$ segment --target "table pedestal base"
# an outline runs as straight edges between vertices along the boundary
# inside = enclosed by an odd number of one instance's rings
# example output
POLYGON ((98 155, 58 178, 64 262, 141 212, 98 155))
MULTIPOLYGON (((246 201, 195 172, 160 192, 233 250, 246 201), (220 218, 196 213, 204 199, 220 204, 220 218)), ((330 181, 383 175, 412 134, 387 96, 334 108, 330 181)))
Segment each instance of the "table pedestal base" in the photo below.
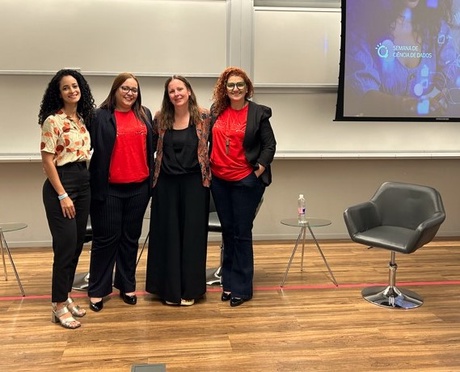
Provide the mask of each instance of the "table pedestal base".
POLYGON ((13 269, 15 276, 21 292, 22 296, 25 297, 25 292, 18 273, 8 245, 2 230, 0 227, 0 247, 3 265, 4 271, 5 281, 8 281, 8 279, 5 258, 5 251, 6 251, 13 269))

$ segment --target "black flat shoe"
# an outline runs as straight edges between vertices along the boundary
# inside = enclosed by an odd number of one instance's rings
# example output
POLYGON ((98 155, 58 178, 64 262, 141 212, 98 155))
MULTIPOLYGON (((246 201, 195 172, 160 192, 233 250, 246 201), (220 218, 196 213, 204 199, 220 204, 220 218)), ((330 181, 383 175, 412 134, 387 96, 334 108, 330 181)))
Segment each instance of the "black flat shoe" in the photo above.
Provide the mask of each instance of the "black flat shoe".
POLYGON ((235 307, 239 306, 245 302, 247 300, 237 297, 232 297, 230 300, 230 305, 231 307, 235 307))
POLYGON ((137 297, 134 293, 134 295, 128 295, 124 293, 120 292, 120 296, 126 304, 132 305, 136 305, 137 301, 137 297))
POLYGON ((99 302, 93 303, 90 299, 89 304, 89 306, 92 311, 97 312, 101 311, 103 308, 103 300, 102 298, 99 302))
POLYGON ((221 301, 229 301, 231 298, 231 293, 222 292, 221 299, 221 301))

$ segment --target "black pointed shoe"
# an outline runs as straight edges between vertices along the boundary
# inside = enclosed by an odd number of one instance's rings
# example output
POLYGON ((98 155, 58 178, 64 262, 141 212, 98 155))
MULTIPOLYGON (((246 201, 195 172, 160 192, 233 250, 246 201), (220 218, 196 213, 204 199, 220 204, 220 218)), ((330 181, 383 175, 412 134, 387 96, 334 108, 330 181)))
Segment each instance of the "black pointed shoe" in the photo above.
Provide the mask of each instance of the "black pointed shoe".
POLYGON ((236 297, 232 297, 230 300, 230 305, 231 307, 235 307, 239 306, 248 300, 242 298, 236 297))
POLYGON ((101 301, 95 302, 95 303, 90 300, 89 302, 89 306, 92 311, 97 312, 101 311, 103 308, 103 299, 99 300, 101 301))
POLYGON ((229 301, 231 298, 231 293, 229 292, 222 292, 221 299, 221 301, 229 301))
POLYGON ((126 304, 132 305, 136 305, 137 301, 137 297, 134 293, 134 295, 128 295, 122 292, 120 292, 120 296, 126 304))

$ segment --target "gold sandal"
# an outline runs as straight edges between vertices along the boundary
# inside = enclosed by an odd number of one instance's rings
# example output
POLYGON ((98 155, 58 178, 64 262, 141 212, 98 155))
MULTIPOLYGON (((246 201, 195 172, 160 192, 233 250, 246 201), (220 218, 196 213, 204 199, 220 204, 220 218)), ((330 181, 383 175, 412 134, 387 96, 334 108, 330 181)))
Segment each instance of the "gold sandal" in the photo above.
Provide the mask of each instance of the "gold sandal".
POLYGON ((73 299, 70 296, 64 304, 72 314, 73 316, 78 317, 82 317, 86 315, 86 310, 85 310, 75 303, 73 299))
POLYGON ((61 326, 68 329, 75 329, 80 327, 81 323, 76 320, 71 316, 70 317, 62 318, 62 316, 70 312, 68 308, 65 306, 58 310, 55 304, 53 304, 51 321, 54 323, 60 323, 61 326))
POLYGON ((195 302, 195 300, 193 299, 188 300, 186 299, 181 299, 181 301, 180 305, 183 306, 192 306, 195 302))

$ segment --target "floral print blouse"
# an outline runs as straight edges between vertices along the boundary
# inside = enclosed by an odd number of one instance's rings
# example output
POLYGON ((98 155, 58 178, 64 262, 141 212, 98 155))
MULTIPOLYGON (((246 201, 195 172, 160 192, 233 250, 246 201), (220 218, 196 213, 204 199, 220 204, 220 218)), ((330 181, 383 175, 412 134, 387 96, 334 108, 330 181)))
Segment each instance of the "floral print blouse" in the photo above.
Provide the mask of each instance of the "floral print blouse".
POLYGON ((71 162, 86 161, 90 159, 90 136, 81 118, 79 124, 74 121, 61 110, 54 115, 50 115, 43 123, 41 136, 40 151, 51 153, 55 155, 54 161, 57 166, 61 166, 71 162))

